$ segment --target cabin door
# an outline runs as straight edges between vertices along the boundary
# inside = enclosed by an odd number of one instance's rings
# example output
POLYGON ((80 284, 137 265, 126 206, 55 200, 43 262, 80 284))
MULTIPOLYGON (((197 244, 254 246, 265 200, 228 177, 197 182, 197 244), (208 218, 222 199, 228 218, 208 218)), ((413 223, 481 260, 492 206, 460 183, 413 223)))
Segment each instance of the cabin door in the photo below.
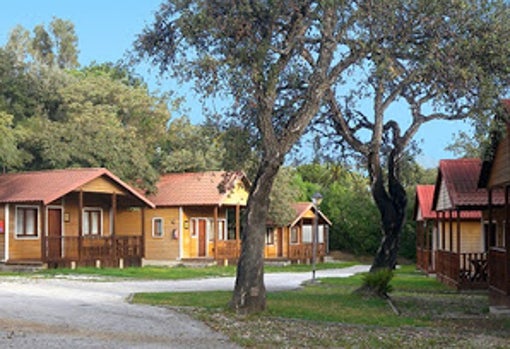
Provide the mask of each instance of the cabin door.
POLYGON ((206 240, 207 236, 206 231, 206 222, 208 222, 204 219, 199 219, 198 222, 198 256, 201 257, 205 257, 206 255, 206 240))
POLYGON ((60 259, 62 256, 62 210, 59 208, 49 208, 48 211, 48 259, 60 259))
POLYGON ((281 228, 277 228, 277 233, 276 240, 277 238, 276 244, 277 242, 277 257, 283 257, 283 228, 279 227, 281 228))

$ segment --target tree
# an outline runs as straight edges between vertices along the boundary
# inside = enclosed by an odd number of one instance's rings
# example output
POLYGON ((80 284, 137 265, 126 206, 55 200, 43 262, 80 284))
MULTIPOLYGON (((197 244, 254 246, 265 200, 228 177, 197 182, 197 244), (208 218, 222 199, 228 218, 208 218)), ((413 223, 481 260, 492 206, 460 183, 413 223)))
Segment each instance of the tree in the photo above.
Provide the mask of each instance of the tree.
POLYGON ((78 39, 74 29, 74 24, 70 21, 54 17, 50 24, 51 32, 53 35, 53 39, 56 55, 56 65, 62 69, 70 69, 79 67, 78 58, 78 48, 77 50, 78 39))
POLYGON ((0 110, 0 133, 2 136, 0 139, 0 172, 5 172, 9 169, 15 168, 21 166, 24 159, 24 152, 18 148, 18 143, 21 138, 22 130, 14 127, 13 121, 14 117, 0 110))
POLYGON ((38 81, 27 73, 27 66, 22 62, 17 61, 16 53, 8 50, 0 48, 0 110, 12 115, 14 124, 24 119, 34 115, 41 109, 41 101, 38 81))
POLYGON ((256 2, 242 0, 222 1, 201 1, 177 0, 164 2, 155 16, 155 22, 138 37, 135 47, 141 57, 150 57, 154 65, 159 66, 161 72, 186 80, 194 80, 199 91, 205 94, 222 91, 233 100, 231 114, 253 132, 259 146, 259 161, 243 220, 241 233, 242 247, 231 306, 239 312, 255 312, 265 309, 265 288, 263 280, 263 252, 265 231, 271 188, 287 153, 301 136, 312 118, 318 113, 323 96, 333 79, 358 59, 360 52, 359 46, 340 52, 336 50, 338 40, 349 40, 358 9, 355 4, 341 1, 286 1, 256 2))
POLYGON ((36 65, 48 67, 57 67, 61 69, 70 69, 79 67, 78 58, 78 51, 77 46, 78 42, 78 38, 75 33, 74 24, 70 21, 54 17, 50 23, 48 30, 41 24, 34 27, 32 36, 30 36, 30 32, 20 25, 16 26, 10 33, 8 41, 6 45, 6 49, 16 54, 18 61, 27 63, 29 57, 36 65))
POLYGON ((335 134, 341 137, 339 141, 360 156, 369 174, 373 197, 380 213, 382 236, 381 243, 371 269, 394 268, 399 247, 399 236, 405 221, 407 198, 401 179, 401 168, 405 159, 405 154, 414 136, 421 125, 432 120, 457 120, 471 118, 480 119, 494 113, 500 98, 508 92, 510 72, 510 44, 507 34, 510 30, 510 13, 508 3, 503 1, 418 1, 393 0, 381 2, 358 2, 361 14, 355 41, 356 45, 366 48, 366 55, 353 66, 349 75, 340 76, 326 93, 327 108, 323 116, 330 122, 335 134), (409 121, 400 121, 406 115, 391 115, 395 104, 405 105, 410 115, 409 121), (344 83, 349 78, 352 82, 347 88, 344 83))
POLYGON ((47 117, 44 113, 30 118, 24 122, 25 127, 30 131, 23 143, 23 148, 32 155, 32 159, 26 165, 27 170, 75 167, 107 167, 122 178, 150 190, 159 176, 154 166, 156 151, 163 145, 166 132, 166 126, 170 117, 165 96, 152 95, 144 85, 134 86, 126 85, 123 80, 114 80, 110 74, 100 74, 76 71, 67 73, 59 70, 50 70, 56 74, 65 74, 66 82, 58 88, 56 96, 60 101, 56 112, 47 117))
POLYGON ((211 170, 220 170, 223 155, 225 150, 219 140, 219 136, 217 131, 203 125, 192 125, 188 117, 184 116, 175 119, 170 122, 165 138, 165 140, 158 152, 158 165, 159 171, 163 173, 170 172, 191 172, 211 170))
POLYGON ((281 167, 275 179, 270 196, 270 204, 268 212, 268 219, 277 226, 286 226, 295 219, 296 213, 292 205, 298 198, 300 194, 300 189, 296 184, 295 178, 296 172, 293 168, 287 167, 281 167))

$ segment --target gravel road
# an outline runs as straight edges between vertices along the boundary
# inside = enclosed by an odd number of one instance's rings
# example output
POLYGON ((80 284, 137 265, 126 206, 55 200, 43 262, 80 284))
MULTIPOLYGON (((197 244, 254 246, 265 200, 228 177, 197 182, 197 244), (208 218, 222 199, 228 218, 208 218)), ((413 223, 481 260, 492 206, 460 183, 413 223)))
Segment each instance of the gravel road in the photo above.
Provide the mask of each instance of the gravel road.
MULTIPOLYGON (((210 348, 237 348, 227 338, 185 315, 166 308, 129 304, 126 300, 130 294, 138 292, 228 290, 232 290, 235 282, 234 277, 170 281, 101 281, 77 278, 2 277, 0 281, 0 347, 5 348, 210 348)), ((266 288, 270 291, 274 291, 298 288, 305 281, 310 279, 311 273, 279 273, 265 275, 266 288)), ((318 271, 317 277, 343 277, 368 270, 368 266, 357 266, 343 269, 318 271)))

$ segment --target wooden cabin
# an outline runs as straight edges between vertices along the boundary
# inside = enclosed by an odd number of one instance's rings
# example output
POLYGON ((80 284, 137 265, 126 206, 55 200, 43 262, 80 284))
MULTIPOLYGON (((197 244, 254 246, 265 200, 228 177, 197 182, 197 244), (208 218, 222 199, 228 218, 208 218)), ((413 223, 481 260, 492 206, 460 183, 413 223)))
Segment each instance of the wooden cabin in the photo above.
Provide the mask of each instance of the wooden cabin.
MULTIPOLYGON (((492 223, 487 231, 486 243, 489 248, 488 264, 489 278, 489 300, 491 311, 502 310, 510 313, 510 122, 507 122, 504 137, 493 138, 491 156, 484 162, 480 177, 480 187, 488 189, 488 207, 484 212, 484 219, 492 223)), ((503 105, 510 115, 510 100, 502 100, 503 105)))
POLYGON ((5 174, 0 175, 0 260, 7 264, 25 264, 44 265, 48 267, 101 266, 123 266, 140 265, 143 255, 143 246, 144 226, 127 224, 122 221, 123 212, 137 212, 142 222, 142 208, 155 207, 151 202, 104 168, 88 168, 5 174))
POLYGON ((487 194, 486 190, 478 188, 478 181, 481 165, 480 159, 459 159, 455 160, 440 160, 439 168, 434 193, 432 209, 437 212, 437 235, 435 239, 435 270, 437 278, 444 283, 460 289, 482 289, 488 287, 487 257, 487 247, 485 243, 485 225, 482 221, 482 215, 481 211, 487 204, 487 194))
POLYGON ((145 247, 144 265, 165 265, 190 261, 232 263, 238 259, 240 252, 240 223, 241 211, 246 205, 248 197, 250 184, 243 172, 212 171, 197 173, 177 173, 162 175, 157 185, 157 190, 155 194, 149 196, 149 200, 155 204, 156 208, 145 210, 144 218, 144 226, 147 232, 144 243, 145 247))
POLYGON ((437 250, 437 242, 435 238, 437 237, 437 218, 435 212, 432 211, 432 206, 434 191, 434 185, 417 185, 416 190, 414 210, 414 219, 416 223, 416 248, 417 268, 428 274, 435 272, 435 254, 437 250))
POLYGON ((332 224, 327 217, 310 202, 301 202, 292 204, 292 207, 295 212, 294 218, 288 225, 280 227, 270 223, 267 224, 266 236, 265 257, 266 261, 289 261, 293 263, 310 263, 313 255, 313 237, 315 225, 314 221, 317 215, 317 261, 323 261, 329 250, 329 228, 332 224))

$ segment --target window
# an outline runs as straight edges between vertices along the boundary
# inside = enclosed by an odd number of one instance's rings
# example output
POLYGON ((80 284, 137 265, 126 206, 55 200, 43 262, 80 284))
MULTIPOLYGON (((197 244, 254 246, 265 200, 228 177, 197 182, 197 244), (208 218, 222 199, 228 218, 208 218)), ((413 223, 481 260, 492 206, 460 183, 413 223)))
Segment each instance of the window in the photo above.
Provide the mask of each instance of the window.
POLYGON ((266 240, 266 245, 274 245, 274 232, 273 228, 267 228, 266 231, 266 235, 265 242, 266 240))
POLYGON ((194 218, 191 219, 190 233, 191 237, 195 237, 197 236, 198 228, 198 219, 194 218))
POLYGON ((316 242, 320 243, 324 243, 324 225, 319 225, 318 228, 318 241, 316 242))
POLYGON ((83 210, 83 235, 102 235, 102 210, 94 208, 87 208, 83 210))
POLYGON ((484 222, 483 231, 484 229, 484 243, 485 251, 488 251, 490 247, 496 246, 496 227, 497 227, 495 222, 492 222, 490 225, 489 222, 484 222))
POLYGON ((163 225, 163 219, 158 217, 152 219, 152 236, 155 237, 163 237, 164 232, 163 225))
POLYGON ((303 225, 302 238, 302 242, 305 243, 311 243, 313 242, 312 233, 312 225, 303 225))
POLYGON ((20 206, 16 208, 16 237, 38 237, 38 208, 36 207, 20 206))
POLYGON ((218 240, 227 240, 226 229, 226 222, 224 219, 220 219, 218 222, 218 240))
POLYGON ((299 242, 298 231, 298 227, 293 227, 292 226, 291 231, 290 243, 295 244, 297 244, 299 242))
POLYGON ((226 212, 227 216, 227 235, 226 239, 229 240, 235 240, 236 238, 236 212, 235 208, 227 208, 226 212))

